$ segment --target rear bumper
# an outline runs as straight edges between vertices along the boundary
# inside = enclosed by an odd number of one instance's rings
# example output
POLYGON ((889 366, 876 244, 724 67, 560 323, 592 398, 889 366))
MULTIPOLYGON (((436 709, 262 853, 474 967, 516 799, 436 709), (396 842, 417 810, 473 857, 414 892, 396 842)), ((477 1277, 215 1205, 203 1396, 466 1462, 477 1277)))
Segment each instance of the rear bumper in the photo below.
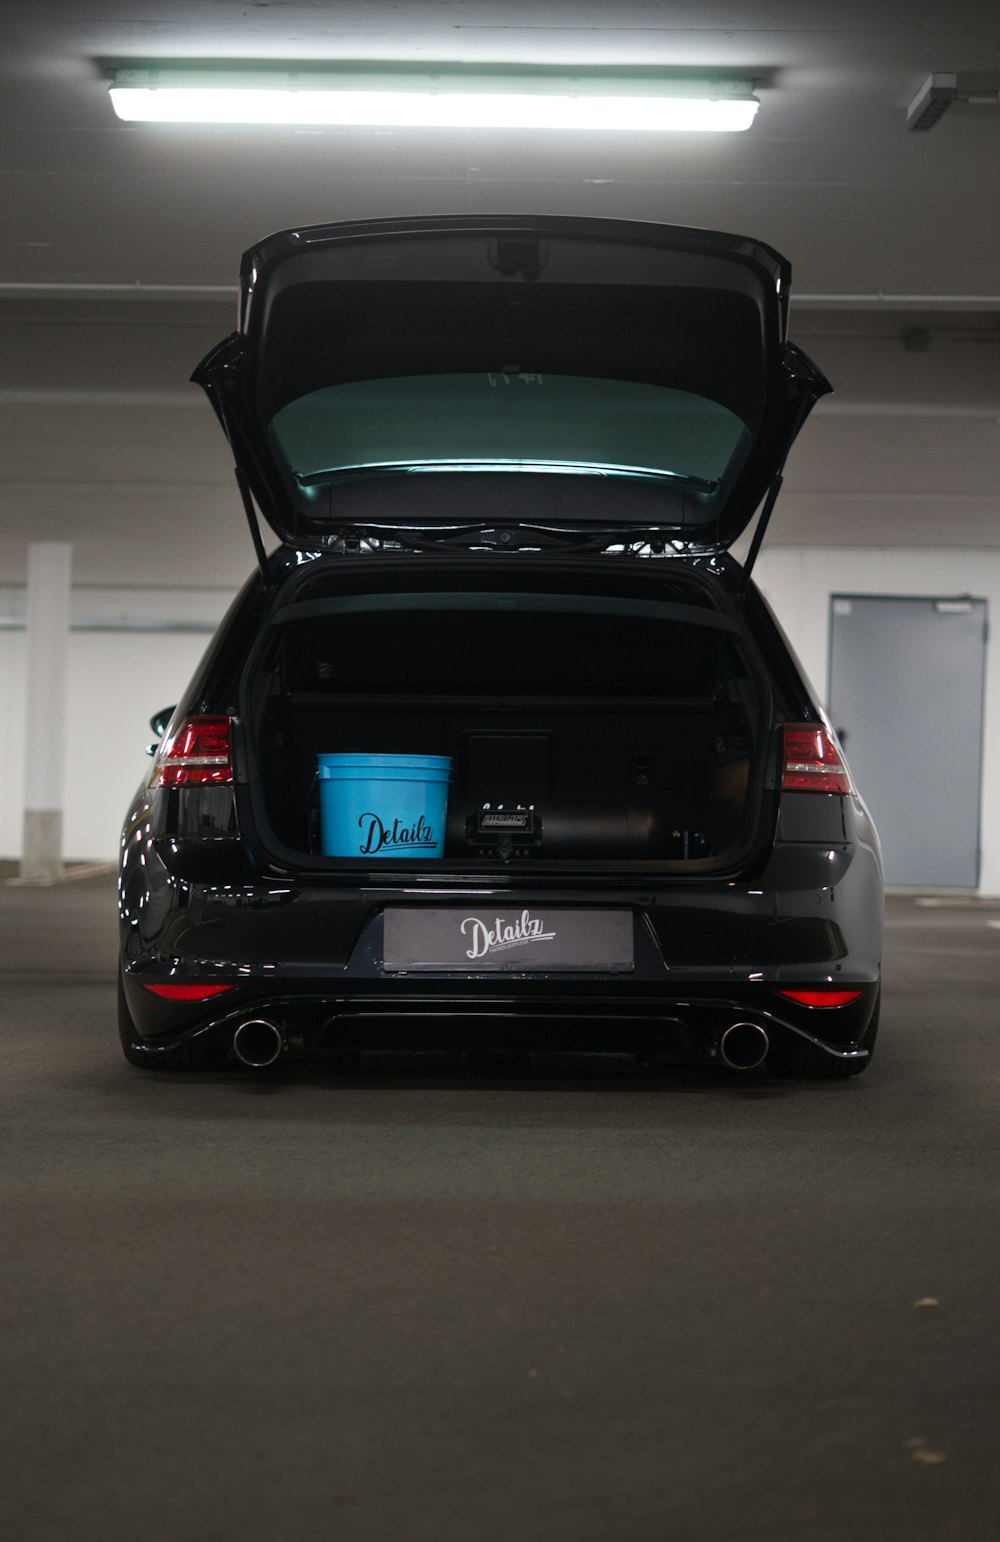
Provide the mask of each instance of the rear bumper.
MULTIPOLYGON (((856 1056, 875 1007, 879 975, 877 958, 859 967, 840 928, 761 916, 756 909, 763 895, 728 896, 728 909, 704 906, 632 904, 636 965, 628 973, 551 974, 389 973, 381 967, 382 907, 354 898, 356 938, 341 967, 331 967, 329 938, 338 931, 328 904, 301 896, 289 913, 298 916, 297 947, 264 958, 250 927, 241 955, 228 955, 218 944, 240 938, 241 930, 231 913, 224 928, 206 920, 171 935, 190 946, 128 959, 124 975, 126 1000, 137 1034, 134 1046, 163 1053, 196 1039, 228 1047, 239 1023, 258 1016, 276 1024, 288 1053, 315 1055, 364 1049, 597 1050, 663 1055, 678 1062, 710 1062, 718 1058, 721 1036, 734 1022, 754 1022, 770 1036, 799 1035, 836 1056, 856 1056), (858 1000, 840 1008, 812 1008, 785 1000, 778 990, 825 985, 860 990, 858 1000), (224 982, 232 988, 206 1002, 174 1002, 150 995, 146 983, 224 982), (327 938, 326 959, 318 959, 316 928, 327 938), (775 957, 778 940, 799 957, 775 957), (699 937, 704 958, 692 958, 692 937, 699 937)), ((272 946, 281 936, 266 928, 272 946)))
POLYGON ((847 1060, 868 1058, 860 1046, 877 1001, 877 982, 864 987, 858 1000, 847 1008, 798 1009, 765 986, 745 986, 720 992, 705 986, 682 994, 568 989, 548 993, 523 980, 514 988, 473 990, 470 983, 389 992, 360 988, 345 993, 344 982, 328 982, 328 989, 264 990, 249 983, 193 1012, 188 1005, 182 1022, 165 1023, 177 1010, 143 992, 140 975, 125 976, 126 1001, 138 1029, 131 1047, 165 1055, 196 1040, 228 1049, 240 1023, 259 1018, 277 1027, 286 1054, 308 1057, 343 1055, 362 1050, 461 1050, 492 1054, 532 1051, 626 1053, 661 1057, 677 1063, 712 1063, 719 1060, 721 1039, 731 1025, 750 1022, 763 1029, 769 1039, 795 1036, 823 1049, 832 1058, 847 1060))
MULTIPOLYGON (((469 881, 417 872, 402 883, 361 886, 330 877, 266 879, 250 867, 239 841, 224 844, 232 864, 223 883, 190 880, 190 850, 151 834, 125 844, 120 890, 123 979, 137 1049, 162 1053, 199 1039, 225 1045, 243 1020, 263 1016, 277 1025, 289 1052, 307 1054, 366 1048, 598 1049, 661 1053, 677 1060, 712 1061, 727 1026, 746 1020, 773 1034, 803 1037, 835 1057, 856 1055, 875 1009, 881 965, 882 875, 877 842, 860 802, 830 799, 838 841, 776 839, 761 870, 740 880, 658 881, 655 875, 600 887, 596 877, 518 891, 513 871, 469 881), (632 914, 635 967, 624 973, 389 972, 382 967, 383 917, 387 906, 611 908, 632 914), (859 989, 859 1000, 842 1008, 811 1008, 786 1001, 777 991, 822 987, 859 989), (223 983, 232 988, 207 1002, 170 1002, 150 995, 144 984, 223 983)), ((204 843, 217 873, 220 843, 204 843)))

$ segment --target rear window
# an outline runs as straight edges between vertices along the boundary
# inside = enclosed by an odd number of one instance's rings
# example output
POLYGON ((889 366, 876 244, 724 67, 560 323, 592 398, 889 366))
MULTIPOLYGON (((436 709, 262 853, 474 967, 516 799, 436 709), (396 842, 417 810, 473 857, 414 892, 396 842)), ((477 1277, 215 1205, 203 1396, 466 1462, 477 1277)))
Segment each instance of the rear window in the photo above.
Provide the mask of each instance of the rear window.
POLYGON ((374 470, 415 471, 545 471, 673 479, 710 493, 739 471, 749 451, 751 435, 736 413, 700 395, 664 386, 578 376, 524 372, 512 367, 492 372, 416 375, 341 383, 309 393, 281 408, 270 423, 269 438, 291 481, 304 488, 338 477, 374 470))

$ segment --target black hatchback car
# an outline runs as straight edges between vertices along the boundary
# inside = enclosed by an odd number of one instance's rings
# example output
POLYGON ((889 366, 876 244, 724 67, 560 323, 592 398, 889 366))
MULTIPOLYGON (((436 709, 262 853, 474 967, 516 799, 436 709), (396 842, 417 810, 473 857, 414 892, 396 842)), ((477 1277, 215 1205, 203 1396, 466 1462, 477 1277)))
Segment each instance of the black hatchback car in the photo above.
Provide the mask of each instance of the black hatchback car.
POLYGON ((240 325, 196 369, 228 439, 258 561, 170 720, 122 832, 120 1033, 129 1062, 170 1069, 387 1050, 603 1050, 797 1076, 848 1077, 869 1065, 878 1025, 883 878, 877 837, 831 729, 750 575, 791 444, 827 380, 786 337, 790 266, 770 247, 735 235, 595 219, 452 216, 332 225, 272 235, 242 259, 240 325), (758 515, 745 562, 728 548, 758 515), (257 516, 281 538, 268 556, 257 516))

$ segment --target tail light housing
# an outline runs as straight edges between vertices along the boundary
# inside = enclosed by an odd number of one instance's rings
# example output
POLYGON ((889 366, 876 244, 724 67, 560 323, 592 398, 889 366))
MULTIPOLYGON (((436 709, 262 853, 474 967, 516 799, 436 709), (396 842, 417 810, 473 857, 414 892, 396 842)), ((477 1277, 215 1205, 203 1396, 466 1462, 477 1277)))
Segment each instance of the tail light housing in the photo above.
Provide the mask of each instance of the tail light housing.
POLYGON ((231 729, 231 719, 227 716, 200 715, 187 717, 159 750, 150 783, 152 787, 172 787, 233 784, 231 729))
POLYGON ((783 791, 810 792, 849 795, 854 791, 849 772, 834 735, 823 724, 785 723, 783 730, 783 751, 780 786, 783 791))

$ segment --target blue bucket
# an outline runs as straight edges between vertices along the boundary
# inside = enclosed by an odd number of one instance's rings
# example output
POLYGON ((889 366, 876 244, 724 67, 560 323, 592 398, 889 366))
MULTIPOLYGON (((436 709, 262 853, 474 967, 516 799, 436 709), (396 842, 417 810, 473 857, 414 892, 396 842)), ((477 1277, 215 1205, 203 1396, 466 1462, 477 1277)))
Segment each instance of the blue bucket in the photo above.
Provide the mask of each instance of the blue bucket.
POLYGON ((452 758, 439 756, 346 753, 318 754, 317 777, 320 789, 321 848, 323 855, 384 860, 411 857, 438 858, 443 857, 447 797, 452 758))

